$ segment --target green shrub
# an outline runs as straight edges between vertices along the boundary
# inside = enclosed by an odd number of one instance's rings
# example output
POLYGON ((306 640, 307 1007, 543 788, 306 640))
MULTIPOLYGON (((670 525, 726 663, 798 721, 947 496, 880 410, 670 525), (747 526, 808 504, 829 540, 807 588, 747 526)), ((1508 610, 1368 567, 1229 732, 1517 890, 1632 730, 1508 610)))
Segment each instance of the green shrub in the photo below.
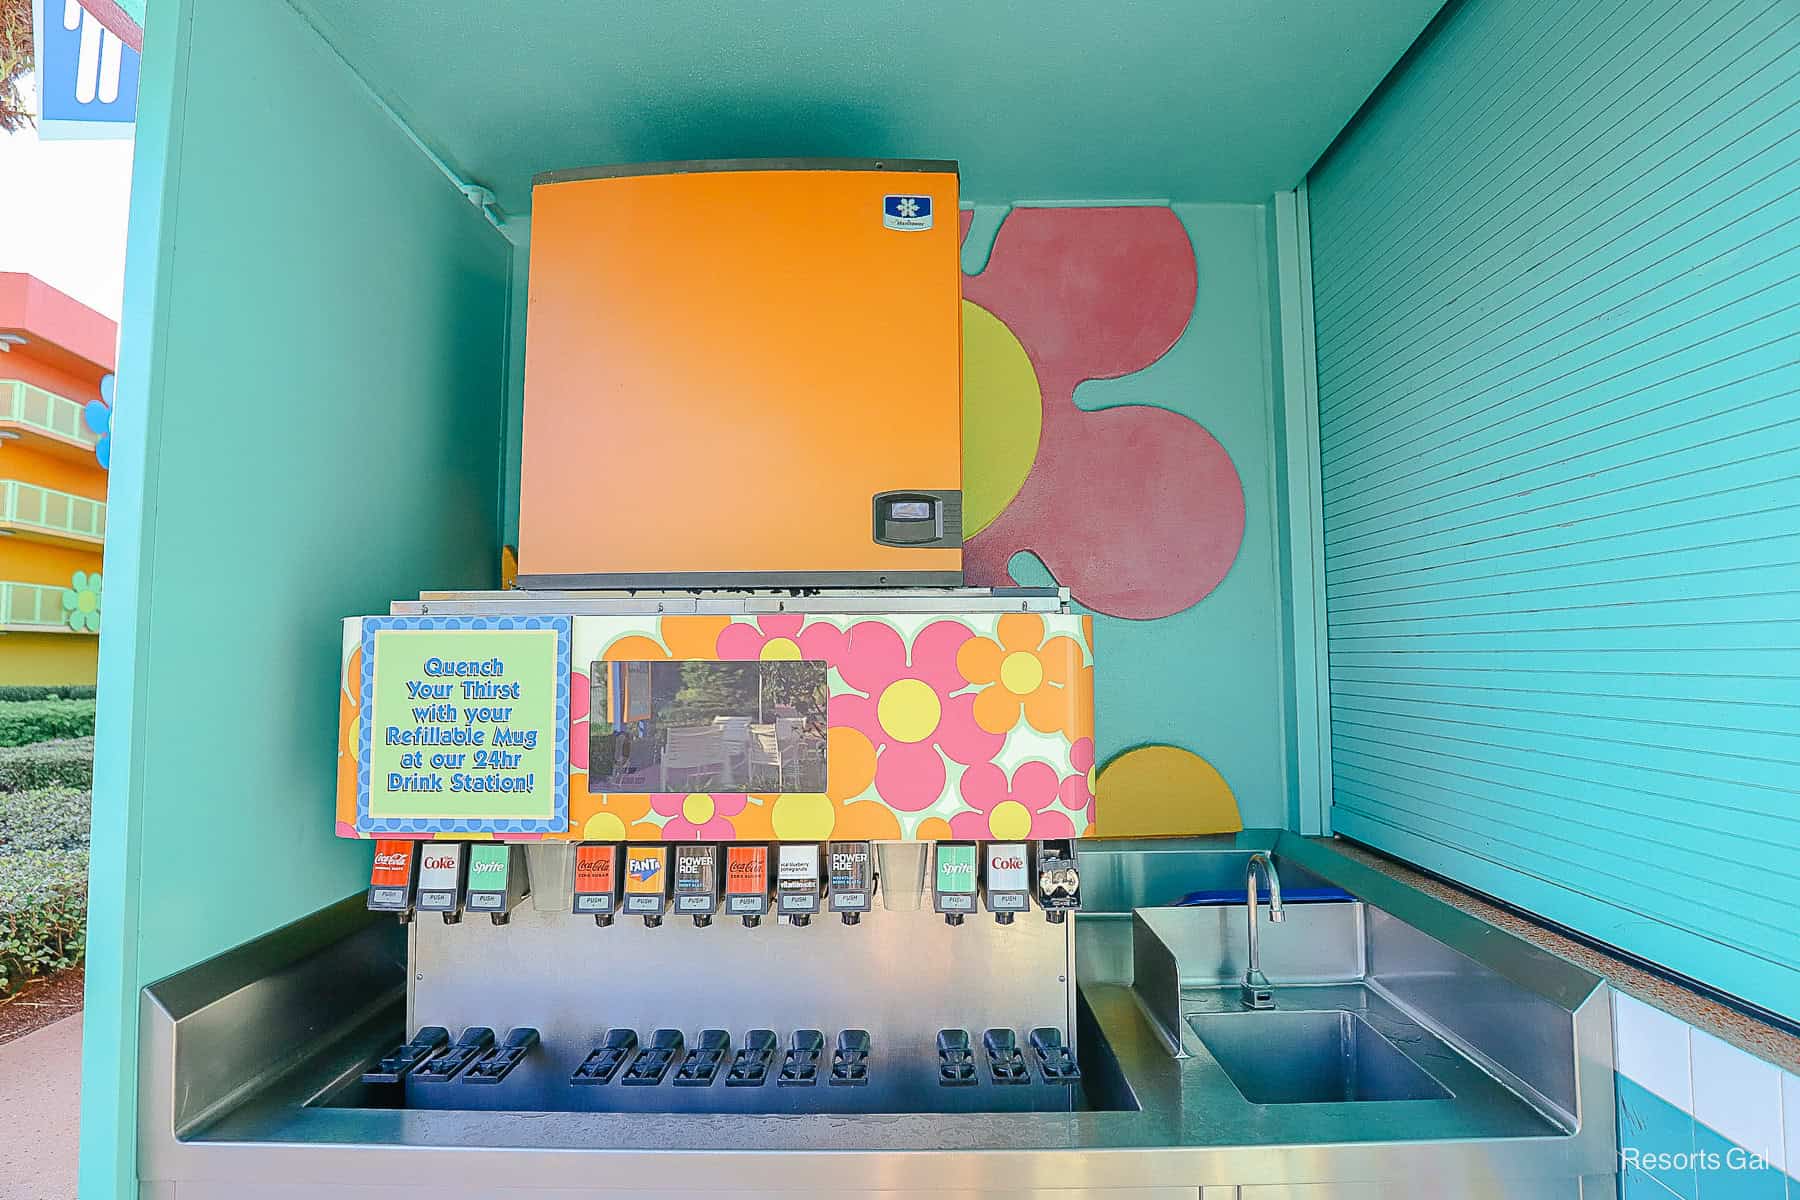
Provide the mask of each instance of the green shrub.
POLYGON ((0 702, 31 701, 50 699, 94 699, 96 695, 95 685, 70 685, 0 685, 0 702))
POLYGON ((89 843, 91 823, 91 801, 89 792, 51 788, 0 794, 0 857, 27 851, 85 851, 89 843))
POLYGON ((33 976, 50 973, 80 963, 85 950, 85 919, 87 880, 87 855, 85 851, 29 850, 0 854, 0 995, 10 994, 33 976))
POLYGON ((10 747, 61 738, 89 737, 93 736, 96 705, 94 699, 80 700, 43 700, 0 703, 0 747, 10 747))
POLYGON ((34 743, 30 745, 0 748, 0 794, 49 787, 91 789, 94 740, 89 737, 34 743))

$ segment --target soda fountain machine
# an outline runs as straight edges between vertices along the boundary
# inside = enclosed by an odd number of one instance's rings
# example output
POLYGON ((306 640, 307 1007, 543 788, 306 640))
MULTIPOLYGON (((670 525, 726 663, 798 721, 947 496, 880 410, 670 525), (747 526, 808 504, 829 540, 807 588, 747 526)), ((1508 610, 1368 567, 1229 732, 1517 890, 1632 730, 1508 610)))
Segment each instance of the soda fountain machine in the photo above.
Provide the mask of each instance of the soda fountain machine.
POLYGON ((428 595, 345 625, 346 736, 339 830, 378 842, 366 905, 408 923, 407 1035, 359 1075, 357 1097, 406 1109, 770 1114, 1067 1111, 1076 1105, 1073 841, 1089 829, 1088 785, 1075 748, 1092 737, 1092 630, 1058 592, 961 588, 960 331, 956 169, 948 162, 704 164, 552 173, 535 185, 522 464, 519 591, 428 595))

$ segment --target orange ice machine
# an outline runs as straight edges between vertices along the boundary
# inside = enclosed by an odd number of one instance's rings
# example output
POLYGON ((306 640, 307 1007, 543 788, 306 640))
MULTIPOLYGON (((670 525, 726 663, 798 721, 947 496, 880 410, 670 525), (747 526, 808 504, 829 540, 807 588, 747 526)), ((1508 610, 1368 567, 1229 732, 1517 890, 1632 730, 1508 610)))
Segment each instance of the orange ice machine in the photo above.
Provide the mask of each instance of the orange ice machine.
POLYGON ((521 587, 544 588, 961 585, 961 330, 957 167, 952 161, 795 160, 673 163, 552 172, 534 179, 524 396, 518 560, 521 587))

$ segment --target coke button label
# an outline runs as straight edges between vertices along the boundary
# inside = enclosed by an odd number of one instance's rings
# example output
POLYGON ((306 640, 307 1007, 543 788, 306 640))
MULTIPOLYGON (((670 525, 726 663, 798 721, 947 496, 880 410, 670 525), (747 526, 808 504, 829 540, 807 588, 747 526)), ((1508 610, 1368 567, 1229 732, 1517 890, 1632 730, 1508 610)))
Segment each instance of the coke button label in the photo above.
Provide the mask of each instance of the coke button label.
POLYGON ((412 866, 415 844, 412 840, 378 840, 370 881, 372 886, 404 888, 412 883, 412 866))
POLYGON ((758 895, 766 892, 768 869, 766 848, 759 846, 732 846, 727 849, 726 893, 758 895))
POLYGON ((618 852, 615 846, 584 845, 578 847, 576 856, 575 893, 599 893, 610 894, 614 889, 615 864, 618 852))

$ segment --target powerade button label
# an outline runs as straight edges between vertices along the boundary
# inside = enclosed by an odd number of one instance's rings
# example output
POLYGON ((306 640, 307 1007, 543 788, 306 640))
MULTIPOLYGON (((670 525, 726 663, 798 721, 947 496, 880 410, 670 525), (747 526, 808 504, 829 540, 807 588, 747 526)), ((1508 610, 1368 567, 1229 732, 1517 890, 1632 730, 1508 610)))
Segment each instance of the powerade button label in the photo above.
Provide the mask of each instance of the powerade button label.
POLYGON ((710 897, 684 895, 676 898, 675 905, 677 912, 712 912, 713 905, 710 897))
POLYGON ((883 224, 888 229, 902 231, 923 231, 933 228, 933 200, 929 195, 885 195, 883 199, 883 224))
POLYGON ((834 894, 833 903, 838 906, 853 909, 866 909, 869 904, 868 894, 864 892, 844 892, 834 894))

